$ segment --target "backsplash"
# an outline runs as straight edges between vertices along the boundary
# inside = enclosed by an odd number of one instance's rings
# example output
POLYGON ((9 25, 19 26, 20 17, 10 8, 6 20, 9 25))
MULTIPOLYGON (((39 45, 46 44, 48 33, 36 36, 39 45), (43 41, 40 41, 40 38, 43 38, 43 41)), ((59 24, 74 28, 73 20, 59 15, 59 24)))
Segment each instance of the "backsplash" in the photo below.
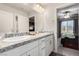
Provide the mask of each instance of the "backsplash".
MULTIPOLYGON (((21 36, 26 35, 30 35, 30 32, 23 32, 21 33, 6 33, 3 38, 7 38, 12 37, 21 36)), ((52 31, 41 31, 39 32, 35 32, 38 33, 46 33, 44 32, 52 33, 52 31)))
POLYGON ((14 37, 18 36, 22 36, 27 34, 27 32, 23 32, 25 33, 16 33, 6 34, 5 33, 4 38, 14 37))

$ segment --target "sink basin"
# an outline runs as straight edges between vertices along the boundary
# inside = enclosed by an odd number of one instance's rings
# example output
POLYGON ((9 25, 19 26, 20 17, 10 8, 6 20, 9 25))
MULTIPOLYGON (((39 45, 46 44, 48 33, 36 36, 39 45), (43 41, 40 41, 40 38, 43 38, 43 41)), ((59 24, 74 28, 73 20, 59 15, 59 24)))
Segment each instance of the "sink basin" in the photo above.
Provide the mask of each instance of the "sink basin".
POLYGON ((16 37, 6 38, 2 41, 7 42, 17 42, 27 40, 29 40, 31 36, 20 36, 16 37))

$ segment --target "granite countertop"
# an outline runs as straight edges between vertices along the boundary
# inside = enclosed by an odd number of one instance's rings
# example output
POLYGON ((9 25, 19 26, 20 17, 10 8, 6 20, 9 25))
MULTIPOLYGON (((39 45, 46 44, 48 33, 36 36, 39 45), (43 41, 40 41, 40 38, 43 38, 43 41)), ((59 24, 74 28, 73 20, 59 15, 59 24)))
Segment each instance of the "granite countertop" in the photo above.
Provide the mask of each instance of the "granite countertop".
MULTIPOLYGON (((21 46, 29 43, 42 38, 45 37, 50 36, 48 35, 52 35, 54 34, 46 33, 39 33, 35 35, 29 35, 28 39, 26 34, 26 38, 23 38, 23 40, 16 41, 9 42, 12 40, 8 41, 8 39, 12 39, 10 38, 5 38, 5 39, 0 41, 0 53, 2 53, 10 50, 21 46)), ((15 38, 14 39, 18 40, 17 39, 19 38, 17 37, 15 38)), ((20 39, 22 39, 21 37, 20 39)), ((13 36, 12 38, 13 39, 13 36)))

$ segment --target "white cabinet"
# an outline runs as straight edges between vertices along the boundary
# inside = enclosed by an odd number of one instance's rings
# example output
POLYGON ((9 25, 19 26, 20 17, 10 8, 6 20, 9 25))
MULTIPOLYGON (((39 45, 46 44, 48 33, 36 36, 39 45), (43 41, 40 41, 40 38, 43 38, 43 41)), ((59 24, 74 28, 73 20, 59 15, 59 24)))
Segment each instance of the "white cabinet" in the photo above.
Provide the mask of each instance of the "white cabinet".
POLYGON ((54 48, 53 45, 53 39, 54 41, 53 36, 54 35, 51 35, 50 40, 51 52, 52 52, 54 48))
POLYGON ((26 52, 21 55, 19 56, 27 56, 26 52))
POLYGON ((32 50, 28 51, 26 54, 26 56, 33 56, 34 54, 33 48, 32 50))
POLYGON ((36 47, 26 53, 26 56, 38 56, 38 47, 36 47))
POLYGON ((46 48, 44 46, 43 48, 39 48, 40 50, 40 56, 46 56, 46 48))
POLYGON ((19 56, 25 53, 25 51, 29 50, 28 49, 27 45, 23 45, 25 46, 18 47, 14 49, 10 50, 6 52, 2 53, 2 55, 13 56, 19 56))
POLYGON ((39 40, 39 55, 41 56, 45 56, 46 54, 46 38, 43 38, 39 40))
POLYGON ((48 56, 53 50, 53 35, 49 36, 46 38, 46 55, 48 56))
POLYGON ((33 49, 34 53, 33 57, 34 56, 38 56, 39 54, 39 49, 38 51, 39 47, 38 46, 33 49))
POLYGON ((0 55, 13 56, 17 56, 28 55, 25 53, 33 49, 37 46, 38 46, 38 41, 33 41, 35 42, 32 42, 22 46, 16 48, 8 51, 1 54, 0 55))
POLYGON ((30 50, 24 54, 22 55, 25 56, 38 56, 38 47, 36 47, 30 50))
POLYGON ((50 36, 43 38, 39 40, 39 55, 42 56, 48 56, 53 50, 53 35, 50 35, 50 36))
POLYGON ((46 55, 48 56, 50 53, 50 41, 48 37, 45 39, 47 39, 46 44, 46 55))
POLYGON ((53 39, 52 35, 50 36, 48 36, 40 39, 27 44, 16 48, 8 51, 1 54, 0 55, 3 56, 3 55, 8 56, 49 56, 49 55, 53 50, 53 39))

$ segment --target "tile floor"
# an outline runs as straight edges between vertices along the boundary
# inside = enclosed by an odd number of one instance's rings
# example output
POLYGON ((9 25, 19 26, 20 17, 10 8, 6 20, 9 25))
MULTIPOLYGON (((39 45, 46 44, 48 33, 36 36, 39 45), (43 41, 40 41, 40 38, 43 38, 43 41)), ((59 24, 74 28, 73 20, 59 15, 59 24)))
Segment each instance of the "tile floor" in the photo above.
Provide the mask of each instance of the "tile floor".
POLYGON ((67 56, 79 56, 79 51, 77 50, 72 49, 64 47, 59 47, 57 53, 67 56))

